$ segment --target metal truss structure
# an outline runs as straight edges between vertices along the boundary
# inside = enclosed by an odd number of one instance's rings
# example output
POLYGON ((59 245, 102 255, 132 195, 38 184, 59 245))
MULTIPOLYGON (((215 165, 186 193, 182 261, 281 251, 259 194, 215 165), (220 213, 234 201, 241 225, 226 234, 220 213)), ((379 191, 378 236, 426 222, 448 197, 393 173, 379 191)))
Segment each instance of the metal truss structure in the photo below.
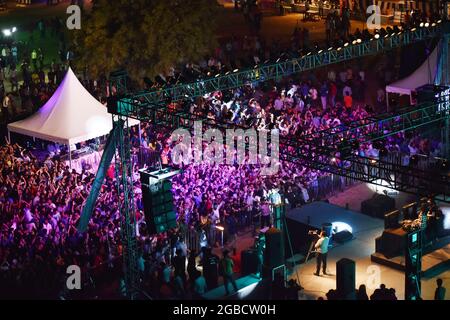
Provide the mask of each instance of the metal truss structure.
MULTIPOLYGON (((139 284, 139 273, 137 268, 138 254, 136 239, 136 224, 132 177, 133 169, 131 154, 130 135, 127 118, 133 118, 172 128, 185 127, 191 129, 195 120, 202 120, 205 125, 219 129, 236 128, 235 124, 219 123, 213 119, 184 112, 170 112, 167 108, 167 103, 198 97, 217 91, 234 89, 247 84, 279 79, 283 77, 337 63, 381 53, 427 40, 444 37, 448 43, 447 23, 438 23, 426 28, 422 27, 389 34, 385 37, 358 40, 353 43, 344 44, 339 48, 319 49, 297 58, 260 65, 248 70, 241 71, 236 70, 191 82, 156 90, 139 92, 131 94, 127 92, 126 74, 122 72, 114 73, 110 79, 110 87, 117 100, 108 110, 113 114, 113 122, 124 122, 123 128, 116 136, 116 176, 119 199, 119 206, 122 222, 122 236, 126 292, 130 299, 136 298, 139 284)), ((299 163, 317 169, 376 184, 378 180, 388 181, 393 189, 418 194, 438 185, 444 187, 443 201, 449 201, 449 180, 437 181, 426 172, 383 161, 359 157, 350 153, 337 164, 329 158, 334 152, 345 152, 344 146, 332 144, 343 137, 350 139, 361 139, 366 125, 373 125, 374 133, 364 138, 366 141, 383 138, 382 133, 385 126, 394 132, 412 129, 448 118, 448 114, 437 112, 437 105, 429 105, 400 115, 402 121, 398 122, 395 117, 387 116, 368 119, 368 123, 352 124, 344 130, 334 129, 329 132, 322 132, 318 135, 296 140, 284 138, 280 140, 280 152, 282 160, 299 163), (336 147, 323 147, 327 145, 336 147)), ((83 212, 84 220, 88 219, 90 212, 83 212)), ((96 181, 101 179, 101 174, 96 176, 96 181)))
MULTIPOLYGON (((234 89, 249 83, 280 79, 290 75, 334 64, 381 53, 430 39, 442 37, 445 31, 445 23, 440 23, 429 27, 415 28, 383 37, 367 39, 359 42, 343 44, 342 47, 316 50, 300 57, 283 61, 279 61, 256 66, 252 69, 241 71, 236 70, 188 83, 170 86, 158 90, 144 91, 133 94, 129 97, 121 100, 121 114, 125 116, 140 119, 140 113, 143 109, 156 108, 164 108, 168 102, 174 102, 205 95, 212 92, 234 89)), ((114 82, 118 88, 118 92, 122 91, 126 76, 124 73, 116 73, 114 82)))
POLYGON ((134 189, 133 178, 133 164, 131 154, 131 132, 129 126, 127 117, 119 116, 113 116, 113 122, 121 124, 122 130, 119 130, 116 137, 115 174, 117 184, 118 204, 121 215, 121 229, 122 251, 124 270, 125 294, 130 299, 135 299, 137 295, 139 288, 138 255, 139 253, 137 245, 136 232, 136 214, 133 187, 134 189))

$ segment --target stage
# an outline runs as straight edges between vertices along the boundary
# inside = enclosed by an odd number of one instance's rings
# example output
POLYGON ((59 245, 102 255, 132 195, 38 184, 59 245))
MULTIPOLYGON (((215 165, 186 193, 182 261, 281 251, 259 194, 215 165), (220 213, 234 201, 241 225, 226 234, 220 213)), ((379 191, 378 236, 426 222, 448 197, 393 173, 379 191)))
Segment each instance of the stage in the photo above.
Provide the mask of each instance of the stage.
MULTIPOLYGON (((314 258, 297 266, 290 278, 299 279, 301 284, 305 289, 300 292, 299 299, 304 300, 314 300, 325 295, 329 290, 336 288, 336 262, 342 258, 348 258, 356 261, 356 287, 362 284, 366 285, 369 297, 382 282, 389 288, 396 288, 397 299, 404 299, 404 272, 372 261, 371 256, 375 251, 375 238, 381 235, 384 229, 384 220, 370 217, 361 213, 323 202, 315 202, 299 208, 294 209, 287 213, 286 218, 295 219, 297 223, 307 225, 309 215, 309 227, 320 229, 323 222, 342 222, 347 224, 352 228, 353 240, 333 247, 329 250, 328 259, 327 275, 314 276, 316 262, 314 258)), ((450 245, 424 256, 423 267, 426 273, 422 279, 422 298, 428 300, 433 300, 436 276, 444 279, 444 284, 448 283, 450 274, 448 262, 441 263, 450 256, 450 245)), ((345 196, 345 192, 340 196, 345 196)))
MULTIPOLYGON (((301 207, 293 209, 287 212, 286 219, 293 247, 295 253, 299 253, 305 254, 310 242, 310 238, 308 235, 308 230, 320 230, 323 223, 331 223, 336 228, 338 232, 345 229, 349 231, 353 234, 352 240, 359 237, 374 236, 383 228, 384 224, 383 220, 378 219, 325 202, 319 201, 310 203, 301 207)), ((333 246, 337 245, 336 241, 332 241, 333 246)))
POLYGON ((354 234, 375 228, 384 226, 382 220, 370 217, 357 212, 352 211, 326 202, 318 201, 307 204, 301 207, 290 210, 286 215, 286 219, 291 219, 295 221, 312 227, 317 229, 321 229, 323 223, 333 223, 340 222, 350 226, 354 234))
MULTIPOLYGON (((381 235, 384 229, 384 220, 371 217, 358 212, 363 201, 372 197, 374 192, 370 185, 364 184, 358 184, 335 196, 330 198, 330 204, 323 202, 313 202, 302 207, 291 210, 287 213, 287 217, 298 219, 297 223, 306 222, 309 215, 311 227, 305 224, 305 229, 320 229, 323 222, 333 222, 338 221, 346 223, 352 227, 353 240, 335 246, 329 250, 327 268, 329 275, 314 276, 316 264, 314 257, 310 258, 308 262, 299 264, 288 277, 299 281, 304 288, 299 294, 299 300, 315 300, 319 297, 324 297, 329 290, 336 288, 336 262, 342 258, 348 258, 356 261, 356 287, 365 283, 369 297, 382 282, 389 288, 392 287, 396 289, 396 294, 399 299, 404 299, 404 272, 371 261, 371 256, 375 251, 375 238, 381 235), (347 202, 351 210, 345 209, 347 202)), ((426 275, 422 279, 422 299, 430 300, 434 298, 434 291, 436 287, 436 277, 444 279, 444 286, 448 288, 450 284, 450 270, 446 267, 426 275)), ((258 283, 256 279, 246 278, 250 281, 243 291, 242 288, 247 280, 237 280, 240 294, 246 293, 247 300, 262 294, 269 289, 262 281, 258 283)), ((239 236, 239 241, 231 243, 228 248, 237 247, 239 252, 248 248, 252 245, 254 240, 251 230, 239 236)), ((233 294, 225 298, 223 286, 205 294, 205 299, 237 299, 238 295, 233 294)), ((411 197, 406 194, 400 193, 396 197, 396 204, 399 209, 404 205, 411 202, 411 197)), ((434 259, 441 259, 442 254, 449 254, 448 249, 446 252, 440 251, 424 260, 424 268, 428 268, 427 261, 434 259)), ((220 256, 221 248, 215 248, 215 253, 220 256)), ((291 237, 294 238, 294 230, 290 228, 291 237)), ((448 293, 446 299, 450 298, 448 293)), ((285 257, 289 258, 289 254, 285 257)))

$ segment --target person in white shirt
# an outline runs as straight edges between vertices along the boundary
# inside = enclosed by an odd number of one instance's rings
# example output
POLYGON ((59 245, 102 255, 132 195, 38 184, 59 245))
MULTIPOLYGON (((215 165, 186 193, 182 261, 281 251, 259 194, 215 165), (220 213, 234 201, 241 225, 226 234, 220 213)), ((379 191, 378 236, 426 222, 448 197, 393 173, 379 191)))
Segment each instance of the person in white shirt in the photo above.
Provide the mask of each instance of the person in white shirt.
POLYGON ((317 259, 316 257, 317 265, 315 275, 319 277, 321 266, 323 266, 323 275, 327 275, 326 271, 327 265, 327 258, 329 239, 326 235, 325 231, 321 231, 320 236, 318 240, 315 245, 315 249, 317 253, 317 259))
POLYGON ((298 86, 296 85, 292 85, 290 89, 287 93, 288 96, 289 94, 292 98, 294 96, 298 89, 298 86))
POLYGON ((219 205, 214 204, 212 211, 212 213, 211 218, 214 225, 220 223, 220 208, 223 206, 224 202, 223 200, 219 205))
POLYGON ((43 229, 47 230, 46 231, 46 235, 48 235, 51 231, 53 229, 51 225, 48 221, 47 219, 46 219, 43 225, 43 229))

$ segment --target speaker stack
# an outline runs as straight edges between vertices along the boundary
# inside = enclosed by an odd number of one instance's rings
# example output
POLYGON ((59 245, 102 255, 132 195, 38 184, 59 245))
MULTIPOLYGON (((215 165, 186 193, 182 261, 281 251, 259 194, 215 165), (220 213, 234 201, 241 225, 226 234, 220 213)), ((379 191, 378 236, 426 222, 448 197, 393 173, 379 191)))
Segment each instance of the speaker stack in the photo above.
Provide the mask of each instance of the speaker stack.
POLYGON ((263 255, 263 277, 272 277, 272 273, 273 269, 282 266, 285 262, 284 255, 285 251, 284 246, 283 235, 282 231, 276 228, 271 228, 264 231, 265 243, 265 247, 263 255))
POLYGON ((172 183, 168 176, 162 174, 158 176, 154 172, 140 171, 142 194, 144 208, 145 218, 148 230, 152 234, 157 234, 165 232, 177 226, 176 219, 176 215, 173 204, 172 183))
POLYGON ((242 276, 248 275, 250 274, 254 274, 258 272, 258 265, 259 263, 258 258, 258 254, 256 249, 248 249, 250 250, 245 250, 241 252, 241 261, 242 271, 241 269, 242 276))
POLYGON ((350 259, 344 258, 339 260, 336 264, 337 276, 336 286, 338 295, 339 295, 340 299, 347 300, 353 300, 356 298, 355 281, 355 261, 350 259))

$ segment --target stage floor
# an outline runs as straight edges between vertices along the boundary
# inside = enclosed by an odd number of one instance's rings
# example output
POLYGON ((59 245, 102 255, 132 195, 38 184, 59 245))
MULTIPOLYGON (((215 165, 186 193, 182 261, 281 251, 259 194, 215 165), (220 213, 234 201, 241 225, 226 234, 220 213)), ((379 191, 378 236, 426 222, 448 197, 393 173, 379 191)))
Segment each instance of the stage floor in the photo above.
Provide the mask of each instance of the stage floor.
MULTIPOLYGON (((304 206, 303 211, 299 211, 301 216, 311 214, 311 222, 321 228, 322 219, 335 219, 339 221, 348 223, 353 228, 354 240, 335 247, 329 251, 328 260, 328 271, 331 275, 317 277, 313 275, 315 271, 315 259, 310 260, 305 264, 301 264, 296 267, 296 271, 290 277, 296 279, 296 273, 305 290, 299 292, 299 300, 315 300, 319 297, 324 297, 329 290, 336 288, 336 262, 342 258, 350 258, 356 262, 356 288, 361 284, 366 284, 369 297, 382 282, 388 287, 395 287, 398 299, 404 299, 404 273, 394 269, 371 262, 370 257, 375 251, 375 238, 381 235, 384 228, 384 222, 380 219, 373 218, 359 213, 361 202, 372 197, 374 193, 373 189, 367 184, 358 184, 330 198, 331 205, 334 205, 331 213, 325 214, 319 208, 331 207, 320 205, 304 206), (344 209, 347 202, 351 210, 344 209)), ((422 285, 423 299, 430 300, 434 298, 437 277, 442 278, 446 288, 450 288, 450 270, 446 269, 431 278, 422 278, 422 285)), ((253 243, 252 233, 250 229, 245 233, 239 235, 238 241, 229 244, 228 248, 237 247, 239 252, 250 247, 253 243)), ((396 207, 400 208, 411 201, 411 196, 400 193, 396 198, 396 207)), ((214 293, 217 299, 225 299, 223 287, 214 293)), ((214 248, 214 252, 220 256, 221 248, 214 248)), ((450 293, 447 292, 446 298, 450 300, 450 293)), ((258 285, 251 285, 248 291, 258 285)), ((294 209, 290 215, 300 209, 294 209)), ((210 298, 215 298, 211 294, 210 298)))
POLYGON ((287 218, 297 221, 303 224, 309 225, 315 228, 320 229, 323 223, 334 223, 338 222, 347 224, 351 227, 352 231, 351 231, 355 236, 375 229, 383 228, 384 224, 383 220, 367 216, 360 213, 345 209, 336 205, 320 201, 310 203, 301 207, 290 210, 286 215, 287 218))
MULTIPOLYGON (((310 225, 320 228, 323 222, 333 222, 338 221, 347 223, 352 227, 354 236, 353 240, 337 246, 330 249, 328 256, 328 265, 327 269, 330 275, 314 276, 316 264, 315 259, 311 259, 305 264, 298 265, 291 278, 298 279, 305 289, 299 293, 299 300, 314 300, 325 295, 329 290, 336 288, 336 262, 342 258, 348 258, 356 261, 356 287, 362 284, 366 285, 369 297, 382 282, 389 288, 396 288, 397 299, 404 299, 404 273, 382 265, 374 263, 370 260, 370 255, 375 252, 375 238, 381 235, 384 228, 383 220, 370 217, 335 205, 322 202, 316 202, 290 212, 286 216, 296 215, 301 219, 306 219, 310 214, 310 225)), ((450 271, 444 269, 432 278, 422 277, 422 297, 426 300, 433 300, 437 277, 442 278, 446 287, 450 285, 450 271)), ((450 293, 445 297, 450 300, 450 293)), ((346 196, 344 192, 341 196, 346 196)))

